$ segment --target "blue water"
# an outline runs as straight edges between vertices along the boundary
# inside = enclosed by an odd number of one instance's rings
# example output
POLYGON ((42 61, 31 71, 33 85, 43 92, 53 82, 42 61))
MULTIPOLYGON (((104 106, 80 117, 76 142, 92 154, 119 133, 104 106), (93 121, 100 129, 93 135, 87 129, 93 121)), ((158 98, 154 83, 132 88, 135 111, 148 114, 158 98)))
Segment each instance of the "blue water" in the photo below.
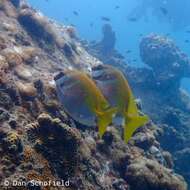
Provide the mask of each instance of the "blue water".
MULTIPOLYGON (((168 23, 162 22, 155 17, 151 15, 146 19, 142 19, 137 22, 131 22, 127 20, 127 16, 133 8, 137 6, 140 0, 94 0, 96 1, 88 0, 29 0, 30 4, 35 8, 41 10, 45 15, 58 21, 65 24, 72 24, 76 26, 78 32, 80 37, 84 39, 91 40, 97 40, 97 41, 101 39, 101 28, 104 23, 101 19, 102 16, 109 17, 111 20, 111 24, 113 29, 116 33, 117 41, 116 47, 119 52, 123 54, 128 61, 134 66, 142 66, 143 64, 141 61, 139 54, 139 43, 141 39, 140 34, 146 35, 153 32, 159 34, 165 34, 170 33, 170 36, 175 42, 184 52, 190 56, 190 45, 183 42, 189 38, 190 40, 190 35, 185 32, 186 30, 190 30, 190 26, 188 27, 177 30, 174 31, 168 23), (132 53, 126 55, 126 50, 131 50, 132 53), (79 16, 73 15, 73 11, 77 11, 79 16), (117 4, 120 8, 116 10, 115 7, 117 4), (131 62, 135 59, 137 59, 137 62, 131 62), (93 27, 90 26, 90 23, 93 23, 93 27)), ((190 92, 190 80, 185 78, 182 82, 182 86, 190 92)))

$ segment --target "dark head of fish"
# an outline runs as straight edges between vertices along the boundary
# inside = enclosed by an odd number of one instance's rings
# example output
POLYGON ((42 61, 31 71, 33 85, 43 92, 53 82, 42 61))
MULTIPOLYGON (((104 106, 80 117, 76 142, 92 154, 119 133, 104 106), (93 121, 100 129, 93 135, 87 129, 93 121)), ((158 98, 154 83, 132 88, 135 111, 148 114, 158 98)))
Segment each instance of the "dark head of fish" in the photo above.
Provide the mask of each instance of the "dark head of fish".
POLYGON ((100 80, 101 79, 102 80, 104 75, 105 65, 99 65, 92 68, 92 78, 95 80, 100 80))
POLYGON ((109 71, 109 66, 107 65, 99 65, 97 66, 92 68, 92 76, 94 80, 104 81, 109 80, 113 77, 109 74, 111 74, 109 71))
POLYGON ((99 65, 92 68, 92 71, 99 71, 105 68, 105 65, 101 64, 103 65, 99 65))
POLYGON ((60 79, 65 76, 65 73, 61 72, 55 76, 54 79, 56 81, 60 79))

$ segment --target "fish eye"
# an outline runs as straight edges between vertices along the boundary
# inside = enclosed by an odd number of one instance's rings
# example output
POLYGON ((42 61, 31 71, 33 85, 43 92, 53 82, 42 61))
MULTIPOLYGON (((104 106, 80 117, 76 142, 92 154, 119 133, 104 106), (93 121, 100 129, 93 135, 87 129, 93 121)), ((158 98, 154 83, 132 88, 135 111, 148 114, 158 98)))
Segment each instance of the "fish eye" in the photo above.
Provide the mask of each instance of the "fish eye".
POLYGON ((99 65, 94 67, 93 66, 92 71, 99 71, 106 68, 105 65, 99 65))

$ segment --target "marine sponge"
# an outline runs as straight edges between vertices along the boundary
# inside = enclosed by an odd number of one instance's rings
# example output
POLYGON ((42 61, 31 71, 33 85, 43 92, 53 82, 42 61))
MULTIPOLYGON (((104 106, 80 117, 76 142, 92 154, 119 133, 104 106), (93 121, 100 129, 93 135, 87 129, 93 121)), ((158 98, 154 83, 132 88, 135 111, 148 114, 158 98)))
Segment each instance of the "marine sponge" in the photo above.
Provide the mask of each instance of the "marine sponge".
POLYGON ((7 142, 10 144, 18 144, 19 140, 18 134, 14 132, 10 132, 9 134, 8 132, 7 138, 7 142))
POLYGON ((20 138, 18 134, 15 132, 9 131, 11 132, 6 133, 5 137, 3 139, 3 145, 5 150, 12 154, 17 153, 18 153, 22 152, 23 148, 23 146, 20 138))

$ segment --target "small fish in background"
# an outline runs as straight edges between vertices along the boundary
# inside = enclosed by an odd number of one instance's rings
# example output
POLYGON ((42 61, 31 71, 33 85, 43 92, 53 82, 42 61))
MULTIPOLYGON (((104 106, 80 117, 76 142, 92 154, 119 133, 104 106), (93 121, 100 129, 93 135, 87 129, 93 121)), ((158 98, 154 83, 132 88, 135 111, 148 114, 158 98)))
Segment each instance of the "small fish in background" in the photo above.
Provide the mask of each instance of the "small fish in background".
POLYGON ((144 115, 140 115, 133 95, 129 85, 126 79, 122 73, 117 69, 111 66, 107 65, 99 65, 99 66, 92 68, 92 76, 104 96, 108 101, 110 105, 117 108, 117 113, 115 117, 116 119, 119 118, 119 119, 123 118, 122 126, 124 129, 124 139, 126 143, 127 143, 133 134, 136 130, 137 129, 147 123, 149 120, 148 116, 144 115))
POLYGON ((186 33, 190 33, 190 30, 187 30, 186 33))
POLYGON ((67 17, 63 19, 66 21, 69 21, 69 18, 67 17))
POLYGON ((189 43, 190 41, 186 39, 184 42, 187 43, 189 43))
POLYGON ((107 17, 103 17, 105 16, 101 17, 101 20, 109 22, 110 20, 111 22, 111 19, 107 17))
POLYGON ((168 36, 172 35, 169 33, 164 34, 167 36, 168 36))
POLYGON ((133 17, 131 17, 127 19, 129 20, 127 21, 133 22, 137 22, 137 18, 133 17))
POLYGON ((161 10, 162 14, 167 15, 168 13, 167 9, 163 7, 160 7, 160 12, 161 10))
POLYGON ((79 13, 77 11, 73 11, 73 13, 75 16, 79 16, 79 13))
POLYGON ((71 23, 70 25, 75 28, 76 28, 76 25, 71 23))
POLYGON ((57 92, 59 99, 63 106, 66 112, 76 121, 86 126, 98 126, 99 134, 101 138, 105 132, 107 127, 112 121, 113 117, 117 111, 116 108, 111 108, 108 102, 104 97, 92 79, 86 74, 82 72, 75 70, 70 71, 62 72, 57 75, 54 79, 56 83, 57 92))
POLYGON ((117 10, 121 7, 117 5, 116 5, 114 9, 117 10))
POLYGON ((132 52, 131 50, 127 50, 126 53, 128 54, 132 52))
POLYGON ((90 24, 90 27, 93 27, 94 25, 94 23, 92 21, 90 24))

